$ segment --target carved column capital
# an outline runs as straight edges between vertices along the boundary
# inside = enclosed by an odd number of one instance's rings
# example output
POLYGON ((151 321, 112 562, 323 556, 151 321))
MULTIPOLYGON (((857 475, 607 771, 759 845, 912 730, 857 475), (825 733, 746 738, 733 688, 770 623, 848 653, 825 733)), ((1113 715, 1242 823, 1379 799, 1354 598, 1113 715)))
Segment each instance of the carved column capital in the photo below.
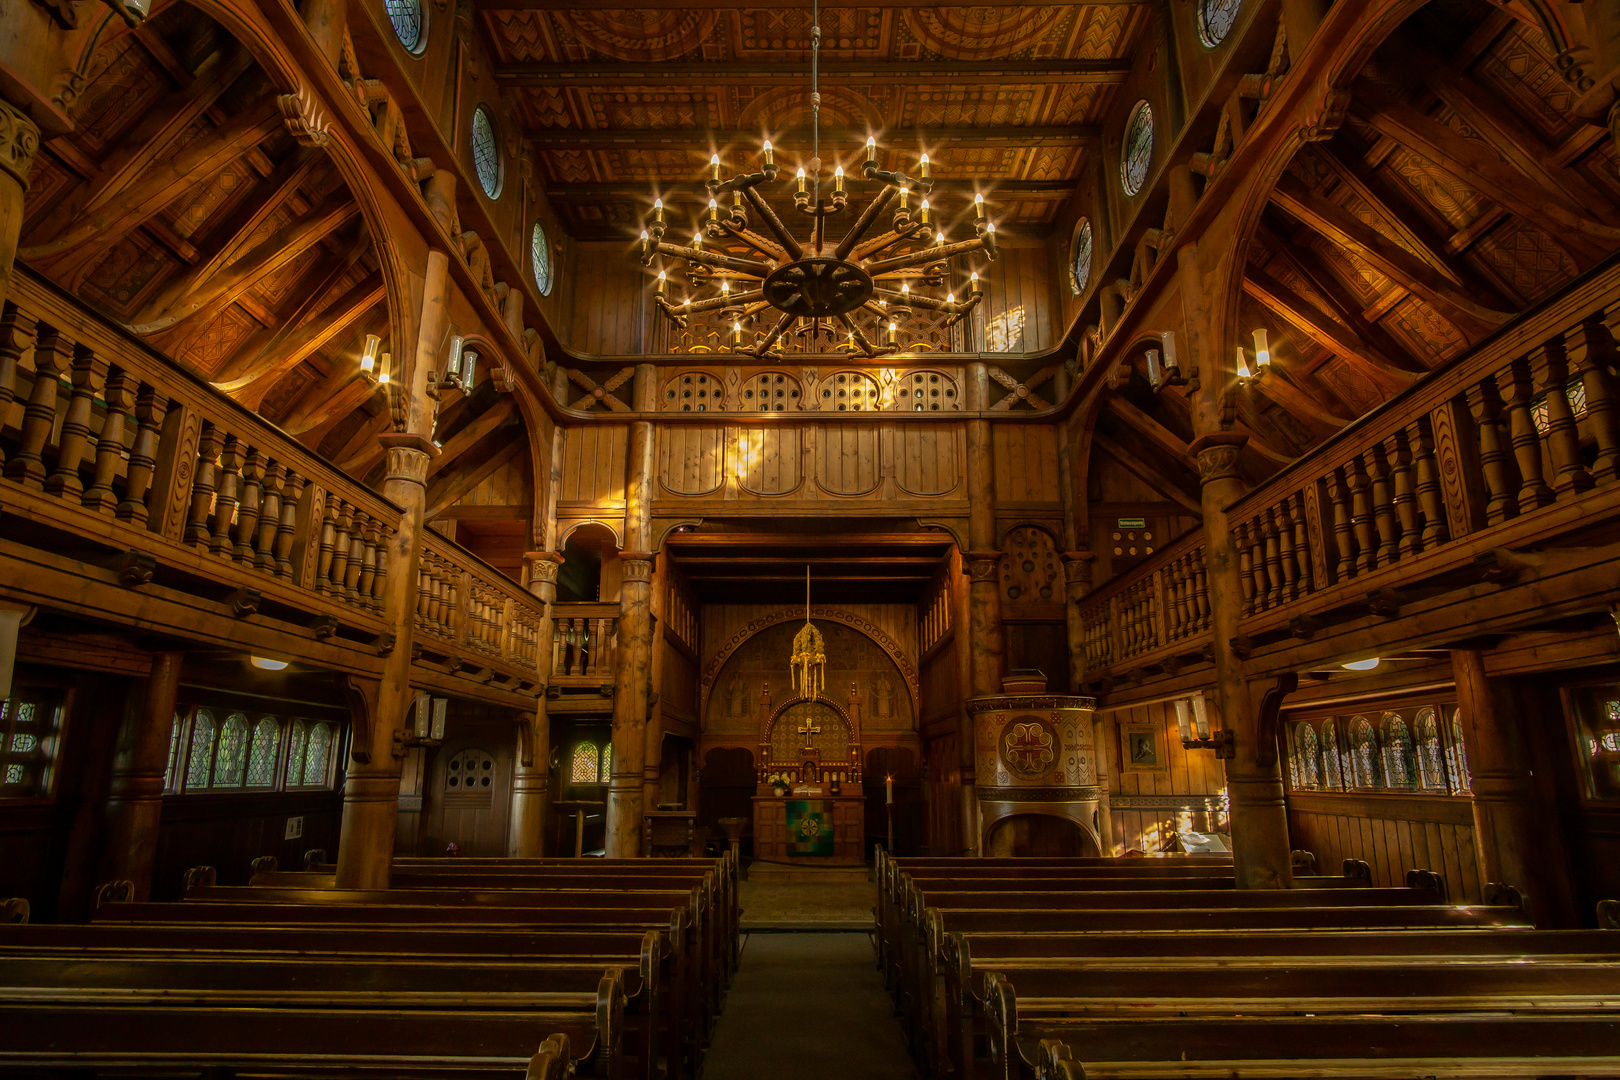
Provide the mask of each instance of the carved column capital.
POLYGON ((37 125, 25 114, 4 100, 0 100, 0 169, 11 174, 26 192, 28 185, 28 176, 35 156, 40 146, 40 131, 37 125))
POLYGON ((625 551, 620 553, 621 565, 623 580, 627 582, 635 582, 650 583, 652 579, 656 552, 625 551))
POLYGON ((410 433, 387 433, 378 437, 386 452, 386 478, 394 480, 403 480, 425 485, 431 460, 440 453, 428 438, 410 433))
POLYGON ((1071 602, 1081 600, 1090 590, 1092 585, 1091 564, 1094 558, 1094 553, 1088 550, 1063 552, 1062 557, 1065 573, 1066 596, 1071 602))
POLYGON ((965 567, 971 583, 997 583, 999 579, 999 564, 1003 553, 999 551, 969 552, 965 553, 965 567))
POLYGON ((1248 435, 1232 432, 1217 432, 1194 440, 1188 447, 1188 452, 1196 458, 1202 484, 1207 484, 1217 480, 1239 477, 1238 466, 1240 452, 1248 440, 1248 435))
POLYGON ((545 551, 525 552, 523 557, 530 567, 531 580, 555 584, 564 557, 559 552, 545 551))

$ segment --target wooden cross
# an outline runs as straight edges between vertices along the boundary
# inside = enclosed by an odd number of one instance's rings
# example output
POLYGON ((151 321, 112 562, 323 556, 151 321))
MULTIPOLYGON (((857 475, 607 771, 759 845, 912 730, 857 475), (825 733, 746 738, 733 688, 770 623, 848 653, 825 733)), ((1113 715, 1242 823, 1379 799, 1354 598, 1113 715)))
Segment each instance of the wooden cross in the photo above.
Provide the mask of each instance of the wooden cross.
POLYGON ((796 730, 805 736, 805 749, 812 749, 813 745, 811 739, 811 735, 818 734, 822 731, 820 726, 814 724, 813 719, 807 718, 802 725, 796 730))

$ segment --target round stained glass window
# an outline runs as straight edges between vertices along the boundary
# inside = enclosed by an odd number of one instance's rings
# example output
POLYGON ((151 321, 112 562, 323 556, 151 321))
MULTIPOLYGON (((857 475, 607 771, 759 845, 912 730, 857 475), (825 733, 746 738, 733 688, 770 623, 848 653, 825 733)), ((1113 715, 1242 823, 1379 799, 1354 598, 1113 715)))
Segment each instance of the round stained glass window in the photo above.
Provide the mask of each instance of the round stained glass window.
POLYGON ((420 0, 384 0, 384 7, 397 38, 406 50, 414 53, 419 51, 424 42, 424 14, 420 0))
POLYGON ((1126 127, 1121 160, 1121 181, 1124 192, 1130 197, 1138 194, 1147 178, 1153 150, 1153 113, 1149 103, 1144 100, 1137 104, 1126 127))
POLYGON ((1198 12, 1198 28, 1200 38, 1204 46, 1213 48, 1222 42, 1234 25, 1243 0, 1200 0, 1198 12))
POLYGON ((552 277, 551 256, 548 237, 541 223, 537 220, 533 227, 531 239, 531 267, 535 282, 541 295, 549 297, 552 287, 552 277))
POLYGON ((480 106, 474 112, 471 130, 471 145, 475 169, 480 185, 487 196, 493 200, 499 195, 501 178, 500 157, 493 121, 486 107, 480 106))
POLYGON ((1093 250, 1093 230, 1088 218, 1082 218, 1075 233, 1070 264, 1071 274, 1071 285, 1075 295, 1079 295, 1087 286, 1091 269, 1093 250))

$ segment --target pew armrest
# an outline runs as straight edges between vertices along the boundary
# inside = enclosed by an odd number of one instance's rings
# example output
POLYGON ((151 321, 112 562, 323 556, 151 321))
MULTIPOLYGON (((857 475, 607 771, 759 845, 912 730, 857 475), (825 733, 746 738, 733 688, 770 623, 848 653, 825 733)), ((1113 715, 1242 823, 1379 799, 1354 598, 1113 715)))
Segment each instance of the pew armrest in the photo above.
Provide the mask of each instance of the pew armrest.
POLYGON ((567 1080, 575 1074, 570 1054, 569 1042, 566 1034, 556 1033, 549 1036, 542 1042, 538 1051, 531 1057, 526 1072, 525 1080, 567 1080))

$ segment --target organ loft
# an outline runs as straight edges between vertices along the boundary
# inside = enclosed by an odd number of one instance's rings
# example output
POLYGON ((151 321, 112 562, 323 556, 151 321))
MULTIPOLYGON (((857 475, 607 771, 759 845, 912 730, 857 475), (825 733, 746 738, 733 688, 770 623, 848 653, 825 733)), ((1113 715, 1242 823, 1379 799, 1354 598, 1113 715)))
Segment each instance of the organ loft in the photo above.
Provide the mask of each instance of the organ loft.
POLYGON ((597 1076, 615 1080, 1334 1077, 1620 1077, 1620 7, 1607 0, 784 0, 0 0, 0 1073, 10 1076, 597 1076))

